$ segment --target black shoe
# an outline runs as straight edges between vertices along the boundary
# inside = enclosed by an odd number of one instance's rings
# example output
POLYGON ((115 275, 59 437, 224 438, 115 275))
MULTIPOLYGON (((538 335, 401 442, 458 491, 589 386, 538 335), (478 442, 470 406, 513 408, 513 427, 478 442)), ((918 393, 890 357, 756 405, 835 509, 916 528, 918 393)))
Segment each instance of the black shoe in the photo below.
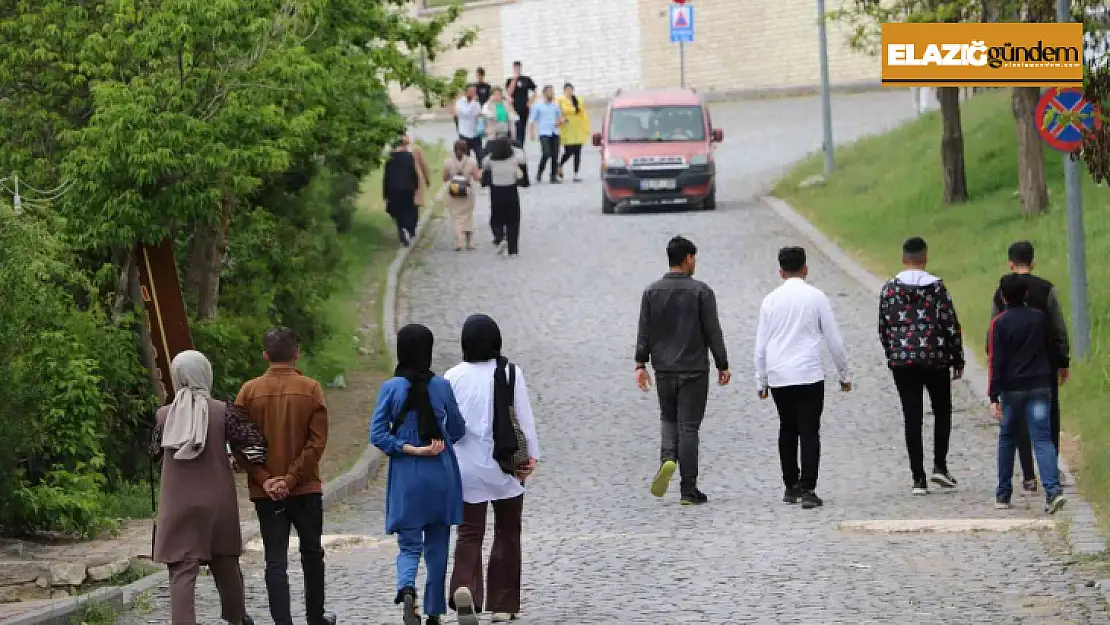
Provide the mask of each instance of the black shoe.
POLYGON ((692 505, 701 505, 708 502, 708 497, 699 490, 695 489, 693 493, 682 495, 681 498, 680 503, 685 506, 692 505))
POLYGON ((402 600, 403 606, 403 621, 404 625, 421 625, 421 618, 417 612, 416 603, 416 591, 412 588, 406 586, 399 594, 402 600))
POLYGON ((255 623, 251 617, 247 616, 245 616, 242 621, 242 625, 255 625, 255 623))
POLYGON ((802 492, 798 487, 790 487, 785 489, 783 500, 783 502, 792 505, 801 502, 802 492))
POLYGON ((801 505, 802 509, 813 509, 823 506, 823 500, 816 495, 814 491, 803 491, 801 497, 801 505))
POLYGON ((558 178, 551 178, 550 181, 551 184, 561 184, 562 180, 558 178))
POLYGON ((919 480, 915 480, 913 486, 912 490, 912 494, 916 496, 922 496, 928 494, 928 485, 926 480, 923 479, 919 480))
POLYGON ((428 616, 426 619, 426 625, 441 625, 441 620, 440 616, 428 616))
MULTIPOLYGON (((337 616, 333 613, 325 612, 321 618, 320 623, 323 625, 336 625, 337 621, 337 616)), ((415 590, 412 590, 414 601, 415 603, 415 590)))
POLYGON ((1037 492, 1038 488, 1036 477, 1032 479, 1023 480, 1022 487, 1024 492, 1029 493, 1033 493, 1037 492))
POLYGON ((931 477, 931 481, 945 489, 954 489, 958 486, 958 482, 949 474, 947 470, 937 470, 935 469, 931 477))

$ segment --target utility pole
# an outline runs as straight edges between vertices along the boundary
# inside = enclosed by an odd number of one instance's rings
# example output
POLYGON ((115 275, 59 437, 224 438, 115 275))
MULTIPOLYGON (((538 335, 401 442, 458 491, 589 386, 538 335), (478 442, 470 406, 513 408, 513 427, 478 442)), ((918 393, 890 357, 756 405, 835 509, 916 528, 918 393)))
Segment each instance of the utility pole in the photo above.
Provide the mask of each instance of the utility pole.
POLYGON ((684 40, 679 42, 680 72, 680 89, 686 89, 686 65, 685 44, 684 40))
MULTIPOLYGON (((821 88, 821 96, 824 150, 825 156, 825 177, 829 178, 834 168, 834 149, 832 133, 831 101, 825 6, 825 0, 817 0, 819 49, 820 53, 821 88)), ((1058 0, 1062 3, 1066 0, 1058 0)))
MULTIPOLYGON (((1068 236, 1068 256, 1072 311, 1072 347, 1074 355, 1077 359, 1083 359, 1088 355, 1090 346, 1090 325, 1086 268, 1085 232, 1083 219, 1081 162, 1073 159, 1070 154, 1064 154, 1066 201, 1066 217, 1068 236)), ((1057 0, 1057 22, 1071 22, 1071 16, 1069 0, 1057 0)))

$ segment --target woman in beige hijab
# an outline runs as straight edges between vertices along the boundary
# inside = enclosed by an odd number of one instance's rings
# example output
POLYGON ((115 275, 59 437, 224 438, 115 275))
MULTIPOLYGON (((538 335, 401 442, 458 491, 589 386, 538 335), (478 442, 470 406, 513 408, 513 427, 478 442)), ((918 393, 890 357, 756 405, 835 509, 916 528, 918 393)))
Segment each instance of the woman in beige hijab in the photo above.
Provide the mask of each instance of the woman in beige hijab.
POLYGON ((445 203, 455 227, 456 239, 456 251, 475 249, 472 240, 476 189, 475 183, 480 181, 481 169, 476 159, 470 155, 470 146, 463 140, 457 140, 453 147, 453 154, 444 161, 443 177, 445 184, 445 203))
POLYGON ((172 404, 158 410, 151 445, 151 455, 162 462, 160 499, 155 530, 154 560, 169 565, 171 616, 173 625, 196 625, 195 586, 200 567, 206 564, 219 591, 223 619, 234 625, 254 625, 246 612, 243 580, 239 565, 242 548, 234 478, 226 451, 228 447, 253 464, 264 464, 267 454, 266 443, 260 432, 237 407, 211 398, 213 376, 211 364, 203 354, 192 350, 179 353, 171 362, 171 376, 175 395, 172 404))

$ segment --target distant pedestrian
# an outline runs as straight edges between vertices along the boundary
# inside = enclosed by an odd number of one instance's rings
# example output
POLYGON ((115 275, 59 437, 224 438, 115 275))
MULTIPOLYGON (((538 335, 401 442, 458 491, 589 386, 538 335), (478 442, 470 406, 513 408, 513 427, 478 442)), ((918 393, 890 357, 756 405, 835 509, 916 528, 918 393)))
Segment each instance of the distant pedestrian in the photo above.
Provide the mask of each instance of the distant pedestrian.
POLYGON ((476 199, 475 182, 480 180, 480 165, 469 153, 466 141, 460 140, 455 143, 452 156, 447 158, 444 163, 443 175, 447 188, 445 203, 454 225, 456 237, 456 251, 475 249, 472 243, 473 229, 473 217, 476 199))
POLYGON ((386 496, 386 533, 397 535, 398 548, 395 604, 403 604, 404 625, 422 625, 417 610, 416 578, 422 554, 427 572, 423 607, 429 625, 439 625, 447 610, 446 579, 452 526, 459 525, 463 517, 462 485, 454 447, 467 431, 449 383, 431 371, 434 336, 424 325, 411 324, 402 328, 397 335, 397 365, 393 377, 381 386, 370 426, 370 442, 389 457, 386 496))
POLYGON ((491 94, 493 88, 491 84, 486 81, 486 70, 482 67, 478 67, 475 72, 476 76, 475 91, 479 104, 483 106, 489 101, 491 94))
POLYGON ((455 447, 462 479, 463 497, 463 521, 458 530, 451 581, 452 607, 458 612, 458 625, 478 625, 478 614, 485 610, 492 612, 492 622, 506 622, 517 619, 521 610, 522 553, 521 543, 524 485, 535 469, 541 453, 524 373, 502 355, 502 336, 494 320, 485 315, 472 315, 464 323, 461 334, 463 362, 446 372, 465 422, 466 434, 455 447), (487 509, 491 504, 494 515, 493 543, 487 567, 483 567, 483 542, 486 529, 487 509), (521 465, 508 465, 520 452, 529 460, 521 465), (522 436, 526 445, 519 444, 522 436))
POLYGON ((476 159, 480 161, 482 157, 482 139, 479 129, 479 119, 481 114, 482 106, 477 100, 476 85, 469 85, 464 95, 455 102, 455 114, 458 119, 458 130, 459 138, 467 142, 476 159))
POLYGON ((548 85, 543 88, 543 101, 536 104, 532 107, 529 119, 532 138, 535 139, 537 134, 541 145, 541 158, 537 171, 536 182, 542 181, 544 169, 547 163, 551 163, 550 183, 560 183, 559 174, 559 147, 560 143, 559 130, 564 121, 559 105, 554 99, 553 87, 548 85))
POLYGON ((693 278, 696 265, 697 247, 681 235, 669 240, 666 250, 670 271, 643 291, 640 310, 635 354, 637 386, 646 393, 653 382, 646 366, 650 362, 656 373, 661 422, 661 464, 651 484, 651 493, 657 497, 664 496, 676 467, 680 470, 681 504, 686 505, 705 504, 709 498, 697 488, 699 469, 699 432, 706 408, 709 383, 709 351, 717 368, 717 383, 726 386, 731 379, 724 340, 718 317, 715 294, 709 286, 693 278))
POLYGON ((1046 496, 1046 512, 1055 513, 1065 505, 1066 500, 1058 480, 1057 451, 1052 443, 1050 419, 1053 382, 1057 375, 1055 363, 1060 359, 1057 345, 1052 339, 1051 321, 1041 312, 1026 305, 1028 282, 1022 275, 1010 274, 1001 279, 999 286, 1006 309, 992 320, 988 346, 990 379, 989 390, 992 414, 1001 420, 998 448, 998 485, 996 491, 996 507, 1010 508, 1015 448, 1018 432, 1017 421, 1025 421, 1041 472, 1041 480, 1046 496))
MULTIPOLYGON (((1057 292, 1052 282, 1032 274, 1035 266, 1033 244, 1028 241, 1017 241, 1008 248, 1009 267, 1013 275, 1018 275, 1027 287, 1026 305, 1045 314, 1050 322, 1050 335, 1055 346, 1053 353, 1057 360, 1053 363, 1056 373, 1053 378, 1050 420, 1052 441, 1055 451, 1059 452, 1060 420, 1059 387, 1069 379, 1070 349, 1067 327, 1057 292)), ((1023 474, 1023 491, 1036 492, 1037 485, 1031 440, 1023 419, 1017 419, 1018 454, 1023 474)), ((996 289, 992 302, 991 316, 992 320, 1005 309, 1000 289, 996 289)), ((1064 485, 1064 473, 1060 471, 1059 482, 1064 485)))
POLYGON ((386 211, 394 221, 397 228, 401 246, 407 247, 414 241, 419 218, 419 211, 415 202, 420 183, 419 175, 414 156, 407 146, 405 139, 401 138, 395 144, 383 168, 382 181, 383 198, 386 203, 386 211))
POLYGON ((559 162, 560 177, 562 177, 564 165, 573 158, 573 182, 581 182, 579 175, 581 163, 582 147, 589 138, 590 126, 590 121, 582 101, 575 93, 573 85, 568 82, 564 87, 564 95, 559 100, 562 115, 565 120, 564 124, 560 129, 560 139, 564 150, 563 155, 559 162))
POLYGON ((847 357, 837 322, 826 294, 807 283, 808 269, 805 250, 799 247, 784 247, 778 253, 779 273, 784 282, 764 298, 760 309, 755 348, 755 361, 759 399, 772 396, 780 418, 778 445, 785 489, 784 502, 791 504, 800 503, 805 510, 820 507, 824 503, 816 494, 821 447, 820 423, 824 405, 824 375, 821 356, 821 343, 826 343, 838 370, 841 391, 848 392, 852 389, 847 357), (799 445, 801 452, 800 470, 798 461, 799 445))
POLYGON ((425 154, 418 142, 414 141, 411 135, 405 133, 404 140, 408 150, 412 153, 418 176, 418 185, 414 200, 415 205, 419 211, 422 207, 426 206, 426 191, 431 185, 431 171, 425 154))
POLYGON ((507 97, 511 100, 516 116, 516 126, 515 139, 519 147, 523 147, 526 134, 526 128, 529 118, 531 105, 537 89, 536 83, 528 76, 522 73, 522 65, 520 61, 513 61, 512 76, 506 80, 505 89, 507 97))
POLYGON ((493 232, 495 246, 499 255, 507 253, 509 258, 516 258, 519 253, 519 241, 521 217, 521 210, 519 186, 527 186, 527 164, 523 150, 513 145, 507 135, 492 140, 489 145, 489 154, 483 164, 483 168, 488 174, 491 210, 490 225, 493 232))
POLYGON ((955 489, 959 483, 950 474, 947 465, 952 414, 951 381, 962 378, 965 364, 961 328, 951 297, 942 280, 926 271, 928 252, 925 240, 914 236, 903 243, 903 271, 882 286, 879 303, 879 337, 900 398, 905 424, 905 435, 913 481, 912 494, 928 495, 928 483, 924 465, 922 430, 924 417, 923 392, 928 392, 935 420, 934 455, 932 481, 945 489, 955 489))
POLYGON ((503 92, 500 87, 494 87, 489 100, 483 107, 482 116, 487 119, 486 134, 491 139, 503 134, 510 136, 515 132, 515 113, 509 103, 505 101, 503 92))
POLYGON ((328 439, 328 421, 327 408, 321 385, 314 379, 304 376, 295 366, 301 352, 292 329, 280 327, 267 331, 263 338, 263 356, 269 363, 267 373, 244 384, 235 401, 262 432, 269 444, 269 454, 264 466, 248 467, 250 494, 258 518, 265 559, 265 577, 271 614, 275 625, 293 625, 287 569, 290 531, 296 529, 305 586, 306 621, 308 625, 336 625, 336 615, 325 612, 325 570, 322 540, 323 525, 322 484, 319 467, 328 439))
POLYGON ((169 565, 171 620, 176 625, 196 625, 195 588, 201 565, 206 563, 219 593, 222 619, 233 624, 254 625, 246 613, 243 579, 239 564, 242 548, 235 480, 224 449, 229 446, 245 466, 259 466, 267 460, 266 442, 261 433, 238 407, 211 398, 213 379, 212 365, 204 355, 196 351, 183 351, 170 362, 174 395, 173 403, 158 410, 150 450, 153 458, 161 462, 160 504, 157 513, 153 560, 169 565))

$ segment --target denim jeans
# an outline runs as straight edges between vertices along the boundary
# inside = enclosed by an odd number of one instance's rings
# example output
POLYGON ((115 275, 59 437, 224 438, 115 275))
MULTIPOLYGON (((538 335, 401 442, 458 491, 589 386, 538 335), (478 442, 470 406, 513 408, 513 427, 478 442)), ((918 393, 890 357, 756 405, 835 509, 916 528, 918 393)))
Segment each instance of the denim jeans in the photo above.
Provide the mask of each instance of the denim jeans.
POLYGON ((696 493, 699 470, 699 431, 706 409, 709 384, 709 372, 674 373, 670 372, 657 372, 656 385, 661 415, 661 461, 673 460, 679 464, 681 495, 692 495, 696 493))
POLYGON ((429 616, 444 615, 447 609, 445 590, 451 531, 451 527, 447 525, 430 525, 422 528, 400 530, 397 534, 399 550, 396 560, 398 592, 407 587, 415 589, 419 565, 422 554, 426 565, 426 580, 423 603, 425 614, 429 616))
POLYGON ((321 494, 304 494, 277 501, 267 499, 254 501, 264 547, 265 577, 271 615, 276 625, 293 625, 288 577, 288 552, 291 529, 295 529, 299 538, 302 569, 304 574, 306 613, 308 625, 320 625, 324 624, 325 584, 324 550, 322 545, 323 511, 321 494))
POLYGON ((1050 419, 1052 392, 1049 387, 1020 391, 1003 392, 1001 398, 1003 416, 999 434, 998 453, 998 484, 996 498, 1008 501, 1012 494, 1014 460, 1019 434, 1019 421, 1024 420, 1027 425, 1037 463, 1040 468, 1041 482, 1048 502, 1062 492, 1059 482, 1055 447, 1052 442, 1050 419))

